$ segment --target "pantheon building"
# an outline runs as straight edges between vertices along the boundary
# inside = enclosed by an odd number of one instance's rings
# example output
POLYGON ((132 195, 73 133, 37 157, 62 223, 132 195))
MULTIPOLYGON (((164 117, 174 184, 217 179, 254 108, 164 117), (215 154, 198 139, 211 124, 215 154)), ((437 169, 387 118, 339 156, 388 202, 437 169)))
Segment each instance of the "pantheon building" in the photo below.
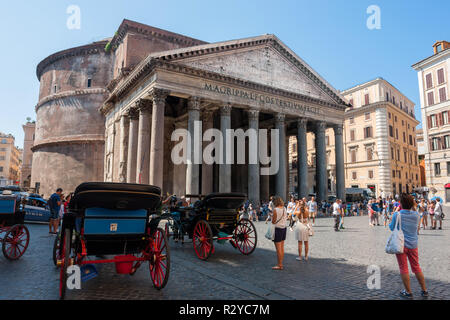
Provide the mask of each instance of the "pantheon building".
MULTIPOLYGON (((336 180, 337 196, 343 198, 345 193, 343 143, 343 125, 346 103, 336 90, 306 63, 274 35, 265 35, 237 40, 209 43, 131 21, 124 20, 113 38, 57 53, 44 60, 38 67, 38 77, 41 83, 40 101, 37 106, 36 140, 34 145, 32 183, 38 182, 43 193, 49 194, 57 185, 71 191, 80 182, 98 180, 159 185, 164 192, 177 195, 206 194, 213 192, 244 192, 252 202, 257 203, 276 194, 287 198, 288 186, 288 138, 293 135, 297 136, 299 196, 307 196, 309 188, 307 179, 308 171, 306 139, 307 132, 313 132, 316 151, 316 189, 318 199, 326 199, 328 187, 325 130, 333 127, 336 144, 336 180), (193 134, 195 121, 201 121, 203 131, 214 128, 224 132, 229 129, 279 129, 278 141, 274 145, 268 137, 268 147, 272 155, 278 154, 279 169, 275 175, 261 175, 262 164, 192 163, 175 164, 171 158, 172 150, 179 141, 171 141, 172 133, 177 129, 184 129, 193 134)), ((193 143, 189 155, 201 154, 209 142, 193 143)), ((250 149, 247 141, 247 157, 250 149)))

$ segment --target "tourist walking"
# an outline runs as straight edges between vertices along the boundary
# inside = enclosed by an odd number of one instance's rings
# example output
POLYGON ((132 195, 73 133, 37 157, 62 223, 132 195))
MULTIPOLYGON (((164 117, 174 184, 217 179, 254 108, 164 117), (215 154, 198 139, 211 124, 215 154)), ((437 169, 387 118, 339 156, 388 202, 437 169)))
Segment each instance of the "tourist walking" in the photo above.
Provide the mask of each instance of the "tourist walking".
POLYGON ((55 193, 52 194, 49 199, 48 203, 50 211, 49 229, 49 233, 52 234, 57 234, 57 232, 59 224, 59 214, 61 206, 62 200, 61 202, 62 189, 58 188, 55 193))
POLYGON ((284 242, 286 238, 286 232, 287 214, 285 206, 284 208, 284 203, 281 197, 277 196, 273 200, 274 209, 273 212, 272 223, 274 226, 274 242, 276 250, 277 256, 277 262, 278 262, 277 266, 272 267, 273 270, 283 270, 284 248, 284 242))
POLYGON ((311 214, 308 209, 307 205, 304 201, 300 201, 295 211, 296 214, 297 222, 295 230, 295 238, 298 242, 298 248, 299 256, 295 259, 301 262, 302 258, 302 248, 304 243, 305 251, 305 261, 309 260, 308 259, 309 247, 309 239, 311 226, 310 225, 310 220, 311 214))
POLYGON ((443 207, 441 203, 441 199, 439 198, 437 198, 434 210, 434 220, 435 220, 433 229, 436 229, 438 220, 439 222, 439 230, 442 230, 442 224, 444 216, 443 211, 443 207))
POLYGON ((341 217, 341 208, 340 203, 341 205, 341 201, 340 199, 336 199, 336 200, 332 207, 332 214, 334 218, 334 228, 336 232, 340 231, 339 228, 340 221, 341 217))
POLYGON ((296 203, 293 197, 291 197, 286 209, 287 209, 287 212, 289 221, 289 225, 291 232, 292 230, 292 228, 295 222, 294 219, 294 210, 296 207, 296 203))
POLYGON ((432 200, 428 207, 429 215, 430 217, 431 229, 435 229, 436 224, 436 220, 434 219, 435 211, 436 201, 434 200, 432 200))
POLYGON ((312 219, 312 224, 314 227, 315 223, 315 220, 317 213, 318 208, 317 203, 314 196, 312 196, 310 201, 307 203, 308 209, 310 216, 309 218, 312 219))
POLYGON ((428 225, 428 210, 426 201, 422 198, 418 206, 418 210, 421 218, 420 217, 420 221, 418 229, 418 234, 421 227, 422 225, 424 230, 425 230, 428 225))
POLYGON ((412 298, 408 265, 408 259, 412 270, 416 277, 422 289, 421 294, 424 297, 428 297, 428 293, 425 282, 424 276, 419 264, 418 249, 418 238, 417 231, 420 219, 419 213, 414 210, 415 203, 412 196, 404 193, 400 198, 402 209, 394 213, 392 220, 389 226, 391 231, 395 229, 397 219, 400 219, 397 229, 401 229, 404 235, 404 252, 396 255, 400 271, 401 278, 404 285, 405 289, 400 292, 401 297, 412 298))
POLYGON ((273 199, 275 197, 271 196, 270 199, 268 206, 268 214, 265 222, 266 224, 271 220, 273 216, 273 212, 274 208, 273 199))

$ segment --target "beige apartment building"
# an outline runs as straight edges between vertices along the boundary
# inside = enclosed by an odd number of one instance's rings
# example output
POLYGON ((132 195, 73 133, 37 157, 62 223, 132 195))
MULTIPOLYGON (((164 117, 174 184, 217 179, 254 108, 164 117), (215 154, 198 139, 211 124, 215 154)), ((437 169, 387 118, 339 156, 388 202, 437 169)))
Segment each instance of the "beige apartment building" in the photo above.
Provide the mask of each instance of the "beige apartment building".
MULTIPOLYGON (((414 103, 387 81, 380 78, 355 86, 340 93, 352 107, 345 111, 344 136, 345 188, 369 188, 378 196, 393 196, 402 192, 412 192, 420 183, 420 174, 416 136, 416 127, 419 123, 414 116, 414 103)), ((335 195, 335 179, 336 175, 334 149, 334 136, 328 128, 326 132, 326 143, 328 186, 329 195, 335 195)), ((314 134, 309 133, 307 138, 308 152, 308 163, 310 170, 308 181, 310 193, 315 193, 315 186, 313 173, 315 164, 314 134)), ((295 193, 297 184, 296 178, 296 163, 297 159, 295 138, 290 138, 290 191, 295 193)))
POLYGON ((15 146, 15 138, 10 134, 6 134, 0 133, 0 185, 7 185, 16 184, 20 179, 20 170, 21 164, 22 150, 15 146))
POLYGON ((24 141, 23 158, 21 172, 21 178, 20 183, 22 187, 26 188, 35 187, 30 185, 31 181, 32 163, 32 157, 33 155, 31 150, 34 144, 35 132, 35 121, 27 121, 27 123, 22 126, 24 131, 24 141))
POLYGON ((433 46, 433 55, 425 59, 420 61, 412 66, 418 73, 418 78, 422 118, 423 128, 424 154, 426 182, 431 196, 440 196, 446 203, 450 202, 450 101, 448 93, 450 89, 449 81, 450 69, 450 43, 446 41, 437 41, 433 46))

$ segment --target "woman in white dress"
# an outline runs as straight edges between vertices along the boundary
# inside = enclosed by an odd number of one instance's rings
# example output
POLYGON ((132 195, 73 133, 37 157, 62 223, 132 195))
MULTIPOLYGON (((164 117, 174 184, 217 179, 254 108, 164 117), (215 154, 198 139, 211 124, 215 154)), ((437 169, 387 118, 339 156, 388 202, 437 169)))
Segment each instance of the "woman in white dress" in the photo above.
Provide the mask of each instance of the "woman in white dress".
POLYGON ((306 205, 305 201, 300 200, 294 211, 296 216, 297 220, 295 231, 295 237, 298 242, 298 246, 299 256, 295 259, 301 262, 302 258, 302 247, 304 242, 305 250, 305 261, 309 260, 308 259, 309 245, 309 212, 306 205))

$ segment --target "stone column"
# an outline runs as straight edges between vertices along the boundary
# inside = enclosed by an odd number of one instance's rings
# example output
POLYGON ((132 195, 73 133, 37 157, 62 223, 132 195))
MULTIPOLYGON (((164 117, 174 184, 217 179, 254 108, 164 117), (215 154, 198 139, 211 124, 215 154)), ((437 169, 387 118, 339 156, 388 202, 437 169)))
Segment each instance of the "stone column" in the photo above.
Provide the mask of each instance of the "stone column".
POLYGON ((316 157, 316 191, 317 201, 327 200, 328 178, 327 174, 326 159, 326 141, 325 137, 326 123, 322 121, 318 121, 316 125, 315 139, 316 157))
POLYGON ((119 179, 118 179, 120 183, 125 183, 127 176, 127 161, 129 133, 129 122, 127 114, 122 114, 120 119, 120 123, 119 127, 120 131, 120 136, 119 159, 119 179))
POLYGON ((232 108, 230 104, 225 104, 227 105, 222 106, 220 110, 220 121, 222 134, 223 138, 222 157, 222 161, 223 163, 219 165, 219 192, 231 192, 231 164, 226 164, 226 149, 227 145, 226 140, 226 130, 231 128, 231 110, 232 108))
MULTIPOLYGON (((201 190, 201 194, 205 195, 209 194, 213 192, 213 165, 202 163, 202 177, 201 190)), ((213 128, 213 111, 209 110, 204 110, 202 116, 203 124, 202 128, 204 132, 208 130, 213 128)), ((203 148, 204 148, 211 142, 203 142, 203 148)))
POLYGON ((276 175, 276 183, 275 185, 276 195, 281 197, 285 202, 287 198, 287 188, 286 165, 286 143, 285 120, 285 115, 280 113, 276 115, 275 124, 275 128, 279 130, 279 144, 278 149, 279 165, 279 169, 276 175))
POLYGON ((150 165, 149 184, 163 188, 163 173, 164 151, 164 122, 165 102, 168 92, 164 90, 157 89, 153 89, 149 92, 153 102, 151 134, 150 157, 150 165))
POLYGON ((127 183, 136 183, 136 175, 137 157, 138 141, 139 117, 139 113, 133 108, 128 111, 129 127, 128 144, 127 167, 127 180, 126 178, 127 183))
POLYGON ((260 206, 260 177, 259 154, 259 141, 258 137, 259 121, 259 110, 248 110, 249 130, 253 130, 256 131, 256 141, 249 141, 249 160, 250 158, 250 154, 256 155, 256 165, 249 162, 248 169, 248 198, 251 203, 255 206, 260 206))
POLYGON ((143 184, 148 184, 149 170, 150 148, 150 116, 151 118, 150 110, 151 102, 150 100, 140 99, 136 104, 137 109, 139 110, 138 135, 137 157, 136 168, 136 183, 143 184))
POLYGON ((195 123, 200 121, 200 99, 196 97, 192 97, 188 102, 188 130, 190 137, 190 142, 188 139, 188 143, 187 147, 188 151, 188 155, 186 173, 186 194, 191 195, 196 195, 200 193, 199 187, 200 179, 200 166, 197 162, 201 161, 202 147, 200 143, 201 139, 197 135, 202 135, 201 127, 197 129, 195 123))
POLYGON ((343 125, 339 124, 334 127, 335 139, 335 159, 336 167, 335 165, 336 171, 336 197, 343 200, 341 201, 345 201, 345 176, 344 157, 343 134, 343 125))
POLYGON ((297 151, 298 157, 297 170, 298 192, 299 198, 308 197, 308 178, 307 139, 307 118, 300 118, 297 123, 297 151))

